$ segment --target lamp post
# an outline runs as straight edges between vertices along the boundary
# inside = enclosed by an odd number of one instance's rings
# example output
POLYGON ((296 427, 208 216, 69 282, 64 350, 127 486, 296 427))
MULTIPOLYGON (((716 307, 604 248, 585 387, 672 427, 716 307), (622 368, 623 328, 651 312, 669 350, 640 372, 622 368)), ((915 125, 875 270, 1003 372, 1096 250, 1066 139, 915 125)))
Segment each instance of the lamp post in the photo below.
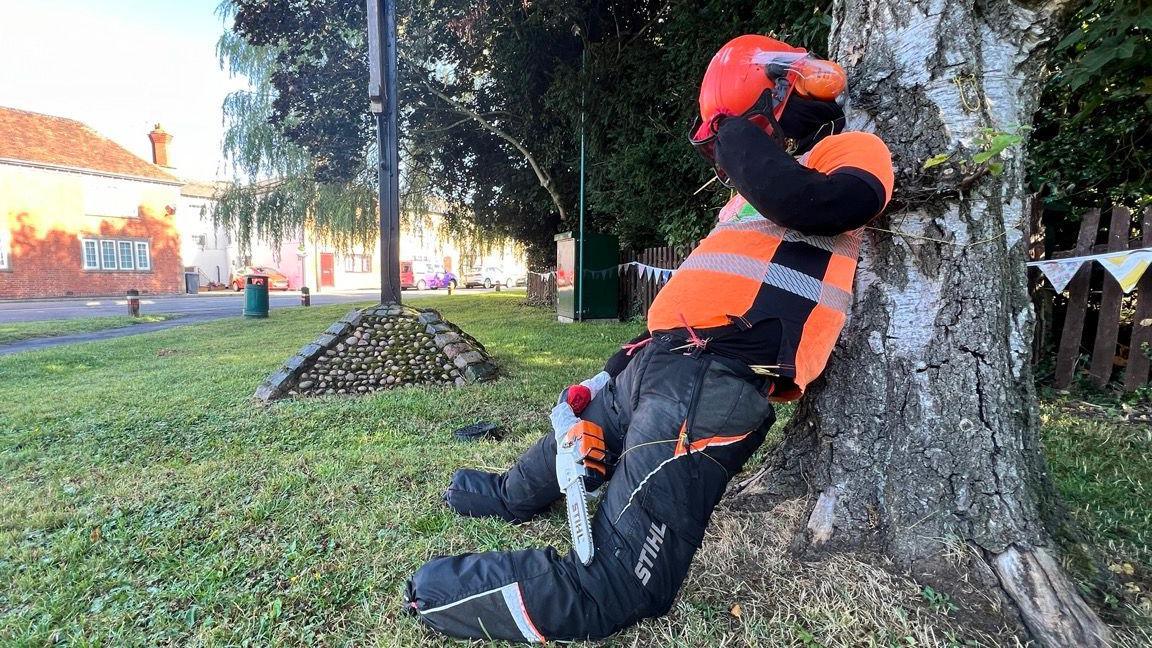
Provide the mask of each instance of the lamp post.
POLYGON ((380 225, 380 241, 381 303, 402 301, 399 272, 399 185, 398 166, 396 17, 395 8, 396 0, 367 0, 370 77, 369 92, 372 111, 377 117, 378 175, 379 182, 378 197, 380 225))
MULTIPOLYGON (((584 256, 585 238, 585 115, 584 99, 585 95, 584 84, 587 80, 582 77, 581 82, 580 144, 579 179, 579 194, 578 265, 577 302, 576 313, 578 321, 584 319, 583 299, 585 278, 584 256)), ((584 76, 586 68, 586 53, 587 41, 582 38, 581 76, 584 76)))

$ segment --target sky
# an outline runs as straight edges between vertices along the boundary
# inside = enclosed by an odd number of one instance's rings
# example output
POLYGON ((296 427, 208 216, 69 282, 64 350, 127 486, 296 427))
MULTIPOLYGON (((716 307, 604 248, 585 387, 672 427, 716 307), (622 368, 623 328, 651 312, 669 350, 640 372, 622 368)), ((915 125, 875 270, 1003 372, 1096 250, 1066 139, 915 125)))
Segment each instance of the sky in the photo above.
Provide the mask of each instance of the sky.
POLYGON ((150 162, 152 154, 147 134, 157 122, 174 137, 168 151, 176 175, 188 180, 204 180, 228 176, 220 153, 222 101, 228 92, 245 86, 243 79, 231 79, 219 66, 214 45, 225 27, 215 11, 220 0, 0 0, 0 106, 77 119, 150 162))

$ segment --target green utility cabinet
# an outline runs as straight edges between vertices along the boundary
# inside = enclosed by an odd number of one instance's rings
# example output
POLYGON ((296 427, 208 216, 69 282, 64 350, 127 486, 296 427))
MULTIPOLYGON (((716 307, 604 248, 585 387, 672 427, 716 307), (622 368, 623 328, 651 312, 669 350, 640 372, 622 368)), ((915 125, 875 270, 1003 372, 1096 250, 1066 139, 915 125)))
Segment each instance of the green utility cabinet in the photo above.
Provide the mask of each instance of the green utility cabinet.
POLYGON ((584 267, 580 268, 580 254, 579 237, 570 232, 555 235, 557 247, 556 272, 557 312, 559 321, 564 322, 599 320, 618 320, 619 260, 619 242, 615 236, 600 234, 585 234, 583 257, 584 267), (581 284, 583 284, 583 293, 581 298, 581 284))

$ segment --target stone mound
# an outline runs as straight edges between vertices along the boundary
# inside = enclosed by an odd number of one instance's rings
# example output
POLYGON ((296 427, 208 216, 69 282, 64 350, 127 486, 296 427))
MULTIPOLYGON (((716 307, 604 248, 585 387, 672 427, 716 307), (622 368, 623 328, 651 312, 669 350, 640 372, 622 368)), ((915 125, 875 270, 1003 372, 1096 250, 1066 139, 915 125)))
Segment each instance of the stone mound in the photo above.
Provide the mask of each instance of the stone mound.
POLYGON ((481 343, 430 309, 419 310, 392 303, 352 311, 299 351, 257 388, 254 398, 266 403, 285 397, 325 395, 356 395, 408 385, 462 385, 494 379, 498 370, 481 343))

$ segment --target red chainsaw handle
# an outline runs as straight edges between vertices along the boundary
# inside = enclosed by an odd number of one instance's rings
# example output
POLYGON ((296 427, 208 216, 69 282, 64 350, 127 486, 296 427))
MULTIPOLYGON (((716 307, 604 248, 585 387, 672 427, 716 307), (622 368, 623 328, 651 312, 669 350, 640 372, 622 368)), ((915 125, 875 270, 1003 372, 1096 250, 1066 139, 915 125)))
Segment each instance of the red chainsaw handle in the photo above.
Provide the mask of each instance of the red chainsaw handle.
POLYGON ((574 414, 579 416, 590 403, 592 399, 592 395, 591 391, 587 386, 580 384, 574 384, 565 389, 564 394, 564 399, 572 409, 574 414))

